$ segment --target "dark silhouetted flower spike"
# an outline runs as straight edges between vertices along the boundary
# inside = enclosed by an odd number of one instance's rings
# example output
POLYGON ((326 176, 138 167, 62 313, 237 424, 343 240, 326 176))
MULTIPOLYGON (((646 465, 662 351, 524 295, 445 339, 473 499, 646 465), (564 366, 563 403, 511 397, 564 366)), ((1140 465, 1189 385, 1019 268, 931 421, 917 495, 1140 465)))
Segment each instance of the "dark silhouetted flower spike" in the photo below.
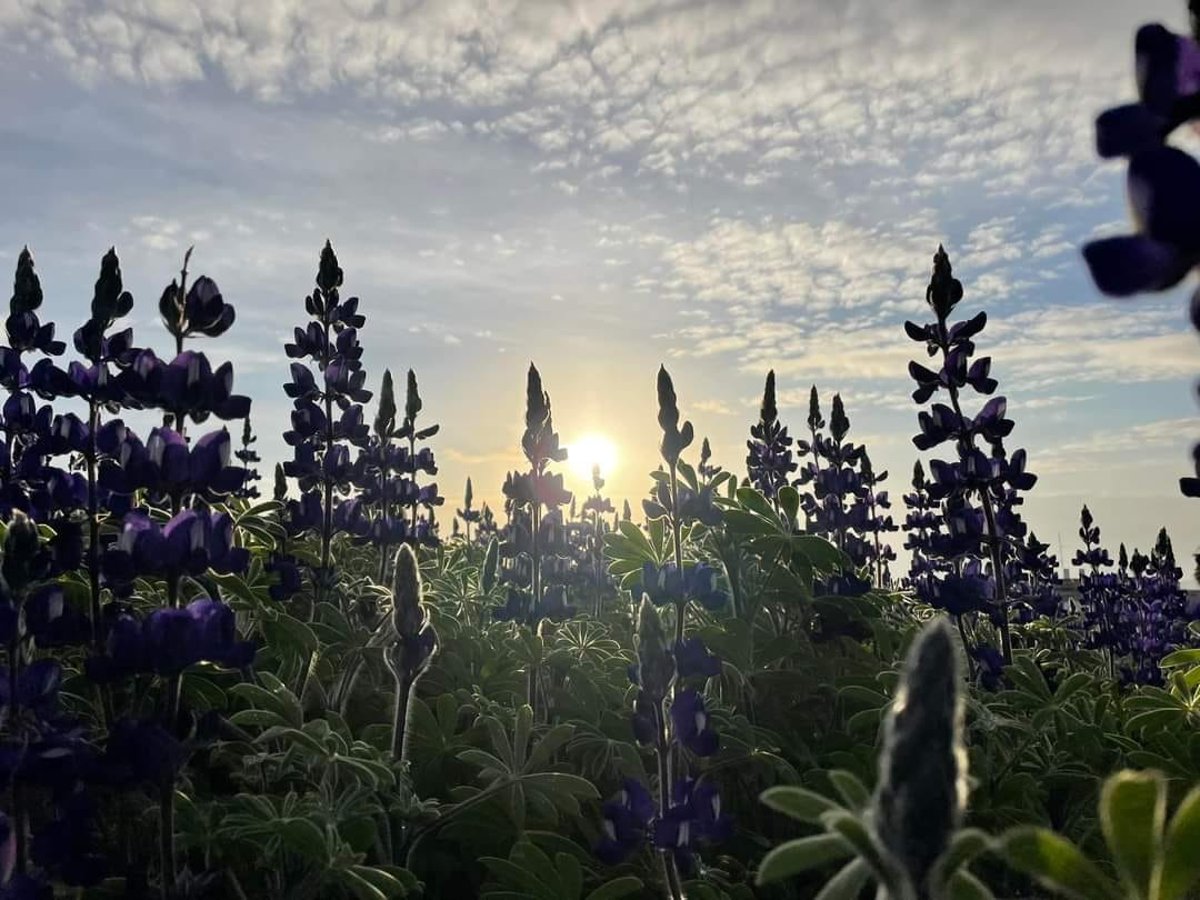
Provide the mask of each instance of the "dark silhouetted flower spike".
MULTIPOLYGON (((798 465, 793 458, 792 446, 793 442, 786 427, 779 422, 776 401, 775 373, 772 369, 767 375, 763 396, 759 422, 751 427, 751 439, 747 441, 748 455, 746 459, 747 471, 751 483, 769 499, 775 501, 780 489, 788 484, 798 465)), ((707 438, 703 446, 707 449, 707 438)))
POLYGON ((317 530, 321 540, 320 563, 316 571, 318 594, 331 590, 338 577, 332 565, 331 544, 335 531, 344 531, 357 540, 367 538, 370 527, 361 497, 340 498, 350 492, 356 468, 350 458, 350 447, 366 448, 370 435, 362 407, 373 395, 365 388, 366 374, 361 361, 363 351, 357 336, 366 319, 358 312, 358 297, 343 299, 339 290, 344 276, 328 240, 321 252, 315 288, 304 300, 310 320, 305 328, 295 327, 292 341, 285 344, 285 353, 293 360, 307 360, 290 364, 290 379, 283 388, 293 401, 292 428, 282 435, 293 451, 293 458, 284 464, 285 474, 297 480, 301 493, 290 525, 294 533, 317 530))
POLYGON ((957 650, 951 628, 943 618, 926 625, 910 648, 897 692, 887 718, 877 789, 872 802, 872 818, 876 833, 910 892, 892 900, 928 897, 930 872, 963 820, 968 793, 966 752, 963 741, 964 715, 957 650))
POLYGON ((932 534, 928 552, 951 563, 952 578, 931 580, 925 585, 934 604, 956 615, 984 610, 1000 633, 1000 647, 1006 663, 1012 660, 1009 571, 1024 550, 1025 526, 1014 509, 1022 503, 1019 493, 1031 489, 1037 477, 1026 470, 1026 452, 1020 448, 1008 454, 1003 441, 1013 430, 1004 396, 990 397, 973 417, 963 412, 967 391, 990 396, 998 386, 990 374, 990 358, 970 360, 975 351, 974 339, 983 331, 988 319, 983 310, 967 320, 950 323, 947 318, 963 297, 962 283, 955 279, 944 247, 939 245, 926 297, 937 318, 931 324, 904 323, 908 338, 924 345, 928 356, 940 359, 937 372, 911 361, 908 370, 917 387, 912 396, 917 404, 931 403, 930 410, 918 412, 919 432, 912 441, 922 452, 950 443, 956 459, 930 461, 931 480, 924 486, 929 500, 942 504, 947 534, 932 534), (970 574, 973 585, 959 583, 965 572, 970 574), (943 391, 949 402, 930 402, 943 391), (964 596, 980 600, 965 607, 961 600, 964 596))
POLYGON ((686 421, 679 427, 680 415, 676 395, 672 380, 665 368, 661 366, 657 377, 658 413, 658 421, 663 433, 660 447, 663 458, 669 465, 674 466, 678 461, 681 454, 692 442, 695 437, 691 421, 686 421))
POLYGON ((381 386, 376 417, 374 427, 376 436, 382 440, 389 439, 395 431, 395 419, 397 410, 394 393, 393 379, 389 368, 385 369, 381 386))
POLYGON ((943 245, 939 244, 934 260, 934 268, 930 283, 927 287, 926 300, 941 320, 946 319, 963 296, 963 287, 960 281, 953 277, 951 263, 943 245))
MULTIPOLYGON (((568 603, 561 568, 554 563, 561 550, 566 550, 565 543, 555 539, 563 531, 562 507, 570 503, 574 495, 564 488, 562 474, 548 472, 549 464, 566 460, 568 452, 554 429, 550 399, 537 368, 531 363, 527 376, 525 426, 522 438, 522 448, 530 468, 526 471, 509 472, 502 488, 510 516, 503 553, 511 562, 505 578, 512 583, 506 605, 494 612, 498 619, 522 622, 531 628, 537 628, 544 618, 564 618, 575 611, 568 603)), ((536 670, 530 667, 527 698, 534 707, 536 699, 536 670)))

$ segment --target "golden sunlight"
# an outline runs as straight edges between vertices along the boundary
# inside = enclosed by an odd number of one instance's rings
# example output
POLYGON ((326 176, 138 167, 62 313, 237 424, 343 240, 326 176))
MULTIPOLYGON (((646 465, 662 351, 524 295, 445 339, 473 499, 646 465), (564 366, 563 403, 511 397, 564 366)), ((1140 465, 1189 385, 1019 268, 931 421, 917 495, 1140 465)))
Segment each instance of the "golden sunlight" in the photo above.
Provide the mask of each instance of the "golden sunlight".
POLYGON ((572 470, 577 477, 590 483, 594 466, 598 466, 602 478, 608 479, 616 467, 618 460, 617 447, 611 439, 604 435, 593 432, 584 435, 569 443, 567 447, 569 453, 568 460, 572 470))

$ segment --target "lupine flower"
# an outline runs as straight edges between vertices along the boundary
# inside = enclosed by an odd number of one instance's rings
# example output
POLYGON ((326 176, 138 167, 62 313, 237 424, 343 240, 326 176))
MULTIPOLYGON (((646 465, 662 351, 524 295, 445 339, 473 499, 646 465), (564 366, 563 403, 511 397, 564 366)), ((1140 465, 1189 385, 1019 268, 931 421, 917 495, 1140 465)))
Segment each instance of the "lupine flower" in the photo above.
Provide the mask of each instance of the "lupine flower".
POLYGON ((90 679, 99 683, 108 683, 137 675, 151 673, 166 677, 174 676, 201 662, 209 662, 231 668, 246 669, 252 664, 256 649, 254 641, 243 641, 238 638, 234 613, 226 604, 203 596, 182 609, 158 608, 140 621, 128 611, 112 605, 105 611, 103 653, 87 661, 87 674, 90 679))
POLYGON ((698 756, 711 756, 717 751, 719 743, 718 735, 710 726, 702 695, 689 688, 678 692, 671 703, 670 712, 674 736, 680 743, 698 756))
POLYGON ((712 482, 719 475, 723 472, 723 468, 711 464, 712 452, 708 438, 706 436, 702 441, 700 455, 697 470, 702 479, 708 482, 712 482))
POLYGON ((913 444, 924 451, 953 441, 956 458, 950 461, 934 459, 930 464, 932 479, 924 485, 930 501, 943 501, 946 532, 928 535, 928 552, 946 559, 989 559, 993 586, 980 581, 982 566, 969 569, 960 564, 948 567, 977 582, 974 589, 948 579, 923 586, 934 598, 962 609, 963 602, 953 603, 951 591, 972 600, 988 593, 995 599, 989 614, 1000 630, 1000 643, 1006 660, 1011 658, 1006 568, 1025 529, 1014 509, 1021 501, 1015 492, 1029 490, 1037 478, 1026 470, 1026 453, 1019 449, 1008 456, 1003 442, 1013 429, 1004 397, 989 398, 973 418, 961 412, 963 391, 968 387, 980 394, 991 394, 998 385, 990 375, 990 365, 968 364, 975 351, 975 340, 988 321, 984 312, 952 325, 947 320, 964 295, 961 282, 954 277, 948 254, 939 244, 925 298, 937 321, 922 326, 907 321, 904 328, 911 339, 924 344, 930 357, 941 356, 941 368, 935 373, 913 362, 909 370, 918 386, 913 398, 921 403, 944 391, 951 403, 933 403, 929 411, 918 413, 920 431, 913 444), (987 454, 975 444, 981 438, 991 451, 987 454))
POLYGON ((672 786, 671 804, 665 812, 654 821, 652 833, 654 846, 673 853, 676 864, 683 873, 692 874, 695 869, 695 850, 703 844, 723 842, 732 834, 732 819, 723 812, 719 792, 711 782, 686 778, 678 781, 672 786))
MULTIPOLYGON (((1097 120, 1097 148, 1101 156, 1128 156, 1127 189, 1136 233, 1086 243, 1082 251, 1098 289, 1111 296, 1124 297, 1139 293, 1163 291, 1175 286, 1200 264, 1200 222, 1195 211, 1200 203, 1200 165, 1188 154, 1165 143, 1172 132, 1181 125, 1200 119, 1200 47, 1193 38, 1174 34, 1159 24, 1140 27, 1134 44, 1139 103, 1106 111, 1097 120)), ((1181 492, 1190 497, 1200 497, 1200 445, 1193 450, 1197 476, 1180 478, 1181 492)), ((1190 308, 1193 325, 1200 331, 1200 291, 1193 295, 1190 308)), ((1199 27, 1193 14, 1193 28, 1199 27)))
POLYGON ((995 692, 1003 685, 1003 676, 1004 662, 1002 654, 994 646, 982 644, 970 649, 971 658, 976 661, 979 680, 985 690, 995 692))
POLYGON ((284 464, 284 474, 298 480, 302 495, 289 518, 293 530, 305 526, 320 531, 321 547, 318 586, 333 585, 330 553, 337 495, 348 490, 353 471, 345 441, 364 447, 368 436, 360 406, 372 396, 366 389, 357 330, 366 323, 358 311, 358 298, 341 299, 343 272, 328 240, 322 251, 314 290, 305 300, 306 310, 313 320, 305 328, 295 327, 293 340, 284 346, 289 359, 307 359, 322 375, 319 385, 312 370, 303 363, 291 364, 291 380, 283 387, 293 400, 292 429, 284 434, 285 441, 293 448, 293 459, 284 464), (333 409, 335 405, 342 414, 335 422, 333 409))
POLYGON ((678 676, 682 679, 697 677, 707 678, 719 676, 721 672, 721 663, 718 657, 710 653, 702 640, 694 637, 675 644, 674 649, 674 654, 678 676))
POLYGON ((26 246, 19 256, 15 275, 9 315, 4 323, 9 347, 0 347, 0 385, 15 393, 29 384, 29 372, 22 358, 24 354, 37 351, 48 356, 60 356, 65 350, 65 343, 55 339, 55 325, 51 323, 41 324, 37 314, 43 300, 43 294, 32 256, 26 246))
POLYGON ((87 615, 77 610, 67 602, 61 584, 49 583, 33 590, 27 598, 23 606, 26 633, 33 638, 39 649, 49 649, 86 643, 91 635, 91 622, 87 615))
MULTIPOLYGON (((522 438, 522 448, 529 466, 529 471, 509 473, 502 488, 511 517, 505 552, 517 570, 528 569, 528 579, 514 589, 523 594, 528 587, 528 595, 519 597, 510 592, 506 606, 496 614, 498 618, 508 618, 524 614, 528 627, 536 627, 543 617, 569 615, 573 610, 566 601, 565 589, 547 584, 547 577, 554 575, 553 555, 556 550, 554 536, 560 529, 561 517, 557 509, 571 502, 572 494, 564 489, 562 473, 548 473, 550 463, 566 461, 567 454, 554 427, 549 394, 544 390, 540 374, 532 363, 527 376, 525 426, 522 438)), ((529 698, 533 706, 533 682, 531 678, 529 698)))
POLYGON ((251 467, 260 462, 261 458, 253 446, 259 439, 253 432, 250 419, 246 417, 244 421, 241 439, 241 447, 233 454, 242 465, 243 475, 242 485, 236 490, 236 495, 244 499, 251 500, 258 498, 261 494, 255 484, 261 477, 258 470, 251 467))
POLYGON ((619 793, 602 806, 602 837, 594 849, 596 855, 604 864, 615 865, 623 861, 645 842, 648 830, 657 812, 653 799, 643 784, 635 779, 626 778, 619 793))
POLYGON ((666 603, 681 603, 692 599, 711 611, 722 608, 728 600, 728 595, 718 587, 716 571, 703 562, 686 567, 681 577, 674 563, 668 563, 660 567, 646 561, 643 565, 642 580, 639 588, 654 604, 660 606, 666 603))
POLYGON ((881 541, 881 534, 898 530, 890 515, 885 514, 891 505, 887 491, 876 490, 877 486, 887 479, 888 472, 875 472, 865 448, 859 457, 860 469, 860 492, 850 510, 849 519, 850 537, 846 551, 856 564, 873 566, 875 573, 875 583, 882 587, 885 583, 884 574, 887 568, 887 563, 896 559, 895 551, 887 544, 881 541))
POLYGON ((793 458, 791 447, 793 442, 785 427, 778 420, 778 412, 776 404, 775 374, 772 369, 767 376, 762 402, 759 422, 751 427, 751 439, 747 441, 748 455, 746 459, 747 470, 751 483, 769 499, 774 500, 780 488, 788 484, 792 473, 799 467, 793 458))
POLYGON ((186 575, 200 575, 210 568, 219 573, 232 573, 244 570, 249 560, 248 551, 233 545, 233 522, 228 513, 211 513, 183 510, 161 527, 145 513, 135 512, 126 516, 120 535, 114 545, 104 553, 104 576, 117 594, 126 595, 134 578, 155 575, 170 579, 186 575))

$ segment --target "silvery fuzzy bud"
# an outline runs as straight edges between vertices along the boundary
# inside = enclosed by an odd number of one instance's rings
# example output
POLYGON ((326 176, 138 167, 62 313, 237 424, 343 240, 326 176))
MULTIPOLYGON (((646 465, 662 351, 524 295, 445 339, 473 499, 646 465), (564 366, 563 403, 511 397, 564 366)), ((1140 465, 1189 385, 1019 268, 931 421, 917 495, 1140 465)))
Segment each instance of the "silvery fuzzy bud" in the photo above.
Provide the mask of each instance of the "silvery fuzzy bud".
POLYGON ((639 609, 635 643, 638 665, 638 679, 643 690, 650 697, 660 701, 666 696, 675 673, 674 660, 658 612, 647 596, 643 595, 639 609))
POLYGON ((959 663, 951 630, 943 618, 926 625, 908 653, 901 680, 886 722, 884 746, 880 761, 879 782, 873 802, 873 821, 878 838, 907 879, 912 897, 927 898, 931 871, 963 819, 967 797, 967 760, 963 742, 964 714, 959 688, 960 680, 959 663))
POLYGON ((400 637, 415 637, 425 623, 425 613, 422 607, 422 596, 423 592, 418 562, 412 549, 406 544, 400 547, 394 557, 393 580, 393 600, 392 623, 396 634, 400 637))

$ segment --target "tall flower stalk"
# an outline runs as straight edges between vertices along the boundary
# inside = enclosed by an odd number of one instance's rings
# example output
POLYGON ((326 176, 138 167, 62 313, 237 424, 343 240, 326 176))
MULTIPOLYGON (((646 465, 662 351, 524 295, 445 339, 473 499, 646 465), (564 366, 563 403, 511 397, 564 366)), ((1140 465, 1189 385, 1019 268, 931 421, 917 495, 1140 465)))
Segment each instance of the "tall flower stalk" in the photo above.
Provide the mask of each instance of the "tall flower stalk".
POLYGON ((690 685, 720 673, 720 663, 697 639, 671 649, 657 611, 649 597, 643 597, 638 608, 636 635, 636 662, 629 675, 638 688, 632 718, 633 732, 639 743, 654 752, 657 790, 656 799, 639 780, 625 779, 622 791, 603 806, 604 832, 595 852, 604 863, 617 864, 648 842, 659 856, 663 874, 663 890, 667 900, 684 900, 683 875, 694 871, 696 850, 703 844, 720 842, 729 836, 732 822, 722 811, 721 798, 712 783, 681 774, 675 762, 689 752, 701 758, 713 755, 718 749, 719 737, 710 724, 701 694, 690 685))
POLYGON ((316 602, 330 596, 336 579, 332 566, 331 549, 335 528, 334 502, 347 487, 352 473, 348 445, 365 446, 368 436, 362 405, 371 399, 371 392, 364 388, 366 374, 362 367, 358 331, 366 322, 358 312, 358 298, 341 299, 340 291, 345 275, 328 240, 321 253, 315 288, 304 301, 311 320, 306 328, 295 328, 293 341, 284 346, 289 358, 308 361, 291 363, 291 380, 283 387, 293 401, 292 428, 283 437, 293 449, 293 459, 284 464, 285 475, 297 479, 302 494, 301 501, 319 509, 320 565, 316 580, 316 602), (319 383, 309 365, 314 365, 321 377, 319 383))
MULTIPOLYGON (((766 496, 778 510, 778 491, 789 483, 799 464, 793 458, 792 446, 793 441, 786 427, 778 419, 775 372, 771 370, 767 375, 761 404, 759 421, 751 427, 751 436, 747 443, 748 454, 746 458, 747 471, 751 484, 766 496)), ((707 438, 703 446, 707 448, 707 438)), ((702 452, 702 465, 705 460, 702 452)))
MULTIPOLYGON (((527 568, 528 581, 517 575, 518 584, 510 589, 507 604, 495 613, 497 618, 522 622, 532 631, 540 632, 540 624, 546 617, 562 615, 566 610, 561 585, 550 595, 543 585, 543 545, 546 535, 544 526, 553 526, 553 514, 572 500, 572 494, 564 489, 562 474, 549 472, 549 464, 565 462, 568 454, 554 428, 549 394, 543 388, 540 373, 531 362, 527 377, 525 423, 521 446, 530 468, 525 472, 510 472, 504 484, 503 492, 512 511, 510 551, 516 569, 527 568)), ((532 660, 527 669, 526 701, 536 713, 538 709, 539 666, 532 660)))
POLYGON ((908 369, 917 386, 912 399, 921 405, 943 390, 950 404, 933 403, 929 412, 919 412, 920 433, 912 439, 919 450, 928 450, 952 440, 958 458, 952 462, 932 460, 933 482, 927 487, 931 498, 944 502, 950 540, 941 548, 951 557, 975 553, 981 546, 991 565, 989 587, 992 616, 999 630, 1003 657, 1006 663, 1012 659, 1008 586, 1006 582, 1004 519, 998 514, 998 503, 1006 498, 1009 490, 1029 490, 1037 477, 1025 471, 1025 450, 1017 450, 1008 458, 1002 441, 1012 430, 1013 422, 1006 418, 1006 400, 1000 396, 987 401, 974 417, 968 417, 962 408, 963 392, 968 387, 984 396, 994 393, 998 383, 990 376, 991 360, 986 356, 971 362, 975 338, 987 324, 986 312, 952 325, 948 319, 964 294, 961 282, 953 276, 949 257, 939 244, 925 298, 936 319, 925 326, 906 321, 905 330, 911 339, 924 344, 930 357, 940 357, 940 367, 935 372, 913 361, 908 369), (987 454, 975 444, 980 437, 990 446, 987 454))

